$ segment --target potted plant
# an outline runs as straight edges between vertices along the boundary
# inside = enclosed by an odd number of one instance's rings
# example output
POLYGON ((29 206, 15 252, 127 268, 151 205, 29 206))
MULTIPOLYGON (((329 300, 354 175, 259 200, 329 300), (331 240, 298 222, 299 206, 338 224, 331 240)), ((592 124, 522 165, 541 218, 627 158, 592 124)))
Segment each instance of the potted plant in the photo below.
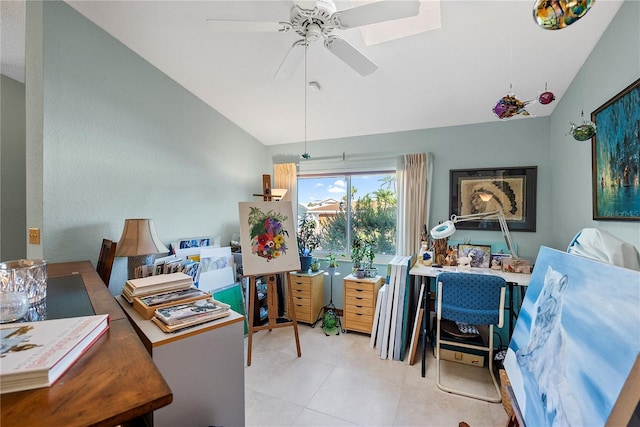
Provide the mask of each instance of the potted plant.
POLYGON ((338 266, 338 264, 336 256, 333 252, 329 252, 327 256, 328 266, 328 274, 330 275, 334 275, 338 266))
POLYGON ((353 263, 353 275, 358 278, 363 278, 365 274, 364 267, 362 262, 364 258, 365 252, 365 244, 364 240, 358 237, 354 237, 352 241, 351 252, 351 259, 353 263))
POLYGON ((370 241, 366 241, 364 245, 364 257, 368 260, 364 266, 365 272, 365 277, 372 278, 376 277, 377 273, 377 268, 373 266, 373 264, 375 257, 374 243, 370 241))
POLYGON ((320 263, 318 259, 317 258, 313 258, 312 262, 310 267, 312 272, 318 272, 320 268, 320 263))
POLYGON ((316 232, 316 228, 317 226, 314 218, 311 214, 305 213, 300 218, 298 226, 297 238, 299 255, 300 256, 301 272, 308 272, 311 266, 312 261, 312 257, 311 255, 313 251, 319 244, 319 238, 316 232))

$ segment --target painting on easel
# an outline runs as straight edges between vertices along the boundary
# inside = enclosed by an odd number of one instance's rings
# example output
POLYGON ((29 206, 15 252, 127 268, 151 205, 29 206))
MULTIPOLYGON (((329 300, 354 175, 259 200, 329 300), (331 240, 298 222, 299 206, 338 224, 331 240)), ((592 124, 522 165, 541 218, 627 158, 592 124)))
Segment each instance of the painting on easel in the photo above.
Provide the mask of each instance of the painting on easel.
POLYGON ((640 334, 640 294, 638 290, 640 272, 615 266, 542 246, 537 258, 504 363, 522 417, 526 425, 545 426, 568 425, 626 425, 638 401, 639 388, 634 383, 639 376, 640 334))
POLYGON ((292 203, 281 201, 262 201, 258 202, 239 202, 241 245, 243 256, 243 272, 245 276, 254 275, 261 275, 291 271, 296 271, 300 269, 300 263, 297 246, 296 233, 294 228, 292 203))

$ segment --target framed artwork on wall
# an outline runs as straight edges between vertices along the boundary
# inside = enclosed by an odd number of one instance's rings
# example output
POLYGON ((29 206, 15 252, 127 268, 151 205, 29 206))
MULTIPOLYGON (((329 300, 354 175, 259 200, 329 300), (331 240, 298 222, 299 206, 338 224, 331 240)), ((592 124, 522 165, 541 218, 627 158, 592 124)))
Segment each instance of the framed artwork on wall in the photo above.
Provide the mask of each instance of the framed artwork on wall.
POLYGON ((591 118, 596 125, 597 132, 592 138, 592 170, 593 220, 640 220, 640 79, 638 79, 593 112, 591 118))
MULTIPOLYGON (((521 167, 470 169, 462 169, 450 170, 450 213, 460 216, 502 210, 511 231, 536 231, 536 206, 537 166, 521 167)), ((497 219, 481 219, 456 223, 456 229, 501 230, 497 219)))

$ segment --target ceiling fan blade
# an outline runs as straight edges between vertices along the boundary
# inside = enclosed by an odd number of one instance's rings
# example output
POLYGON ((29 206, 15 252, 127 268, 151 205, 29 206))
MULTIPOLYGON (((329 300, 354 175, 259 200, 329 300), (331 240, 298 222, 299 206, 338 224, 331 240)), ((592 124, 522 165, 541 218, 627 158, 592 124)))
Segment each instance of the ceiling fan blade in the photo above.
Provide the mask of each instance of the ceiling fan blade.
POLYGON ((342 38, 338 36, 329 36, 325 42, 325 47, 340 59, 364 77, 370 74, 377 70, 378 66, 352 45, 342 38))
POLYGON ((287 22, 274 22, 252 21, 232 20, 206 19, 206 26, 214 31, 225 32, 287 32, 292 29, 292 25, 287 22))
POLYGON ((301 39, 293 43, 273 77, 278 80, 285 80, 291 78, 298 67, 304 56, 305 44, 305 40, 301 39))
POLYGON ((340 25, 345 28, 351 28, 392 20, 415 16, 419 13, 420 1, 395 1, 388 0, 386 1, 378 1, 371 3, 336 12, 340 25))

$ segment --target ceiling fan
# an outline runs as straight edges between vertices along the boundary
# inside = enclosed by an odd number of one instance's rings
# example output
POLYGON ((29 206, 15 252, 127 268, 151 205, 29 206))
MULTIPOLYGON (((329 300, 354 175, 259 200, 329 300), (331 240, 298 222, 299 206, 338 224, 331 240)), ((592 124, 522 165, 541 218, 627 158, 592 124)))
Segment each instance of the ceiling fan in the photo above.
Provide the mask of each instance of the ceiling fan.
POLYGON ((333 0, 298 0, 292 2, 289 21, 273 22, 215 19, 207 19, 207 26, 216 31, 290 32, 295 32, 303 38, 293 43, 275 74, 275 79, 289 79, 293 74, 304 56, 305 48, 311 43, 323 38, 325 47, 331 52, 361 75, 365 76, 374 72, 379 67, 355 47, 338 35, 333 34, 334 30, 339 30, 351 28, 414 16, 418 14, 420 6, 420 1, 378 1, 338 11, 333 0))

